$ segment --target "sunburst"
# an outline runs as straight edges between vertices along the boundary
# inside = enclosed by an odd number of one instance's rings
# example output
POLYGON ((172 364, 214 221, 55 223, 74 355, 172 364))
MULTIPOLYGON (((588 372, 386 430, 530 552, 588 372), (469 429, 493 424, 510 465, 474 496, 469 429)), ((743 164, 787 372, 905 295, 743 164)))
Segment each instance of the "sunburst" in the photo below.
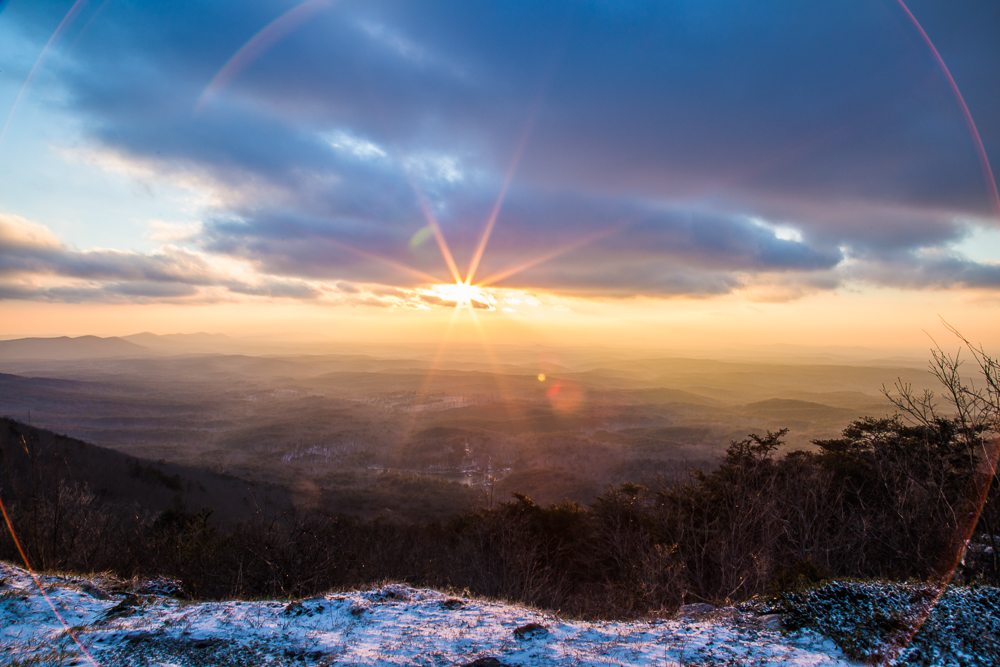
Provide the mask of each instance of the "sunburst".
POLYGON ((453 283, 432 285, 429 291, 434 296, 445 302, 454 304, 455 308, 471 308, 487 310, 496 310, 496 297, 481 286, 471 284, 465 281, 458 281, 453 283))

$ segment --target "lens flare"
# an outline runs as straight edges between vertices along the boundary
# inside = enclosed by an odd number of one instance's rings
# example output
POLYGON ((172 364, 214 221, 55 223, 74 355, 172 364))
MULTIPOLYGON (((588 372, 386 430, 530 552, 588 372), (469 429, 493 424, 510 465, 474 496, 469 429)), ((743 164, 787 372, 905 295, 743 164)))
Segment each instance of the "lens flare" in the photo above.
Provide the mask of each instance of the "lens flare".
POLYGON ((214 76, 198 98, 195 108, 196 113, 200 112, 222 88, 226 87, 240 72, 269 49, 287 36, 315 14, 331 5, 333 0, 304 0, 267 24, 238 49, 214 76))
MULTIPOLYGON (((76 0, 64 16, 46 43, 30 70, 26 78, 20 87, 0 129, 0 143, 2 143, 11 122, 26 92, 30 87, 36 75, 45 62, 55 46, 62 37, 67 28, 87 4, 88 0, 76 0)), ((2 10, 2 3, 0 3, 0 10, 2 10)))
POLYGON ((904 0, 896 0, 899 6, 921 37, 944 76, 958 105, 974 145, 988 190, 988 194, 995 214, 1000 215, 1000 194, 988 155, 977 125, 969 107, 949 67, 926 31, 916 17, 909 8, 904 0))

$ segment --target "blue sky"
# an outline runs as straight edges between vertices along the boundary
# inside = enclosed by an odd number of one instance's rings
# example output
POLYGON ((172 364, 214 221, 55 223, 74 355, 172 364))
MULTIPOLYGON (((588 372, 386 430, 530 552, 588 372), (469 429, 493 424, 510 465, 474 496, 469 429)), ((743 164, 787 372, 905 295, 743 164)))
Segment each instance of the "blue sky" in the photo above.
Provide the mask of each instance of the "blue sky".
MULTIPOLYGON (((0 146, 0 298, 45 302, 192 302, 253 297, 394 305, 434 303, 417 292, 432 277, 449 280, 424 212, 434 215, 464 275, 499 193, 506 193, 477 277, 504 276, 498 286, 596 299, 716 297, 762 289, 770 299, 792 302, 809 294, 876 289, 987 291, 1000 289, 1000 232, 975 146, 947 80, 912 24, 894 1, 744 3, 709 0, 666 2, 235 2, 177 2, 12 0, 0 6, 0 112, 7 115, 34 66, 0 146), (44 46, 73 7, 75 11, 48 51, 44 46)), ((951 69, 972 111, 988 155, 1000 155, 1000 6, 990 1, 948 3, 913 1, 910 5, 951 69)))

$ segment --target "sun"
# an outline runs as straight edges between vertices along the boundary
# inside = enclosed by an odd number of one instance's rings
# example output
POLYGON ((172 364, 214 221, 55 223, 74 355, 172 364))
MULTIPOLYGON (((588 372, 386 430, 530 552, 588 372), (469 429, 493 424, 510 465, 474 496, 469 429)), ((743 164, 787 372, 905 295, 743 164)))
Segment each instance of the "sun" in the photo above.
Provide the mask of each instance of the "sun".
POLYGON ((492 310, 496 308, 496 298, 483 288, 463 281, 457 281, 455 283, 439 284, 431 286, 431 292, 443 301, 454 304, 456 308, 471 308, 492 310))

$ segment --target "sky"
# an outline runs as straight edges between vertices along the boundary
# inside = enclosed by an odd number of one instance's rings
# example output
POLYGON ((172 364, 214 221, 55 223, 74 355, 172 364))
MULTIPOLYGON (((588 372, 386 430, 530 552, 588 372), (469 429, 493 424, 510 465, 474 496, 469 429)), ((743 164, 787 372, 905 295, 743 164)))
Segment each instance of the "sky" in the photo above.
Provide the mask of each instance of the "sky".
POLYGON ((792 1, 678 0, 671 2, 237 0, 142 2, 135 0, 8 0, 0 9, 0 336, 206 331, 302 340, 431 341, 449 337, 513 342, 730 347, 776 343, 924 348, 943 318, 977 341, 1000 343, 1000 204, 988 160, 1000 152, 1000 4, 989 0, 950 3, 921 0, 792 1))

